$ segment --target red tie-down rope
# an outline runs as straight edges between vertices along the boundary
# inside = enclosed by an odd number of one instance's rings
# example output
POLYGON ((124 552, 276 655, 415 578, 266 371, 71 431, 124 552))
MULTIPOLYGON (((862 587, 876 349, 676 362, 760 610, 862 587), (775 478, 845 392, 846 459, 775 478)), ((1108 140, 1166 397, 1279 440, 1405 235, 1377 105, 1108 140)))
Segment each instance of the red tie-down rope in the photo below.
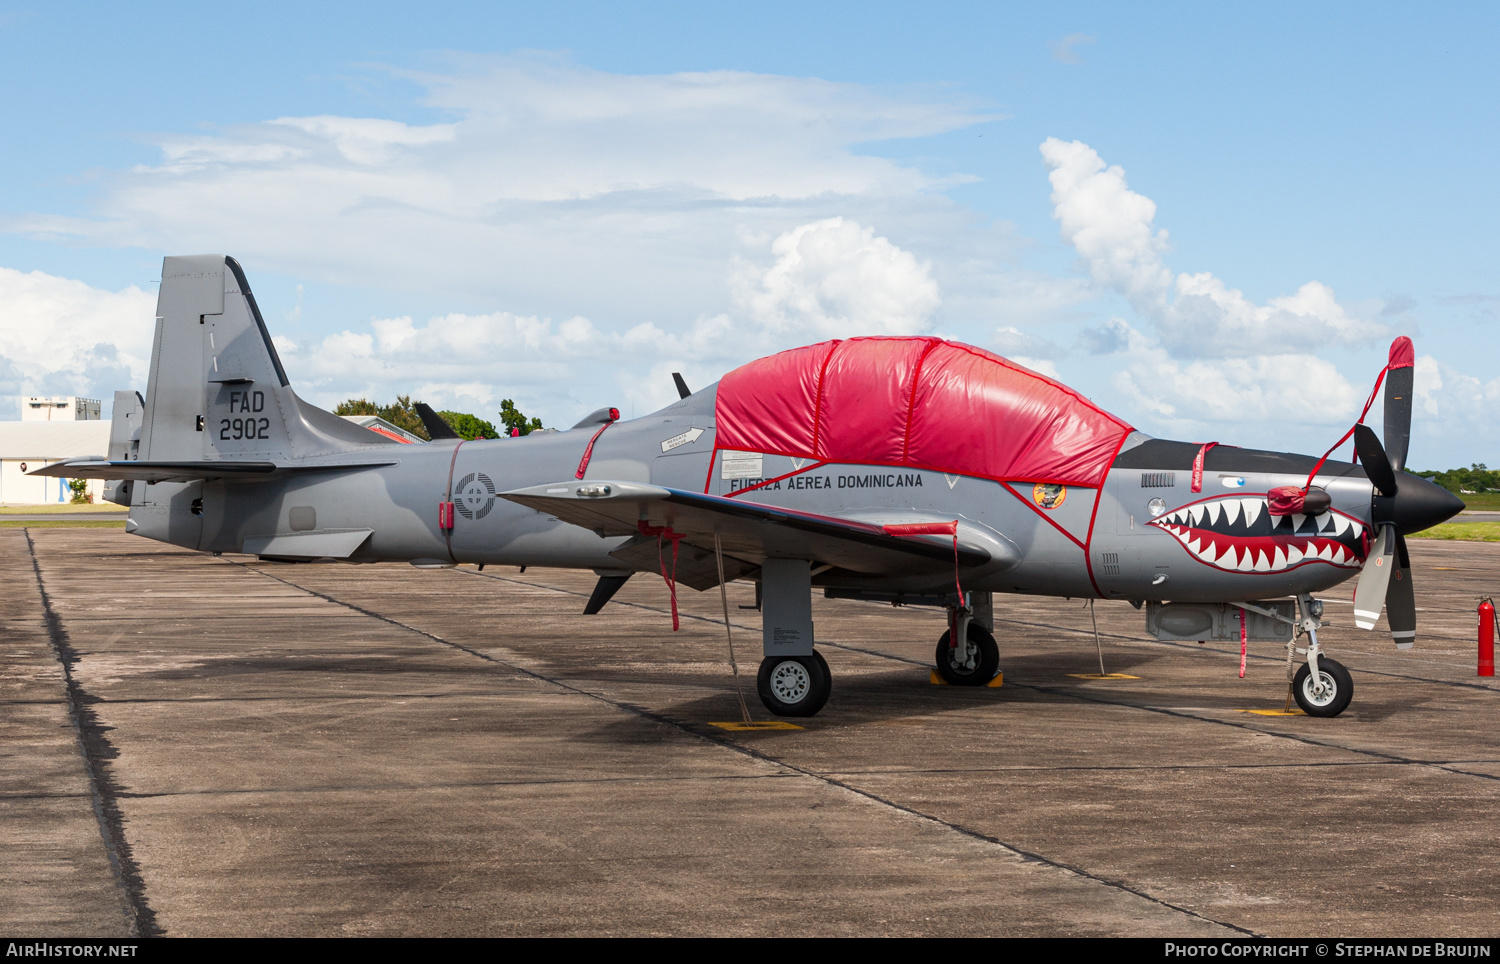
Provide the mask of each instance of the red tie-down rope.
MULTIPOLYGON (((959 577, 958 536, 958 521, 953 522, 896 524, 882 526, 887 534, 901 536, 928 535, 952 535, 955 566, 955 581, 960 607, 966 604, 959 577)), ((949 615, 949 633, 950 647, 958 647, 958 609, 954 608, 949 615)))
POLYGON ((684 536, 672 530, 670 526, 651 526, 643 520, 638 522, 638 529, 643 535, 656 537, 658 542, 658 556, 662 576, 669 590, 673 630, 678 631, 680 626, 675 587, 675 574, 677 563, 679 543, 684 536), (670 540, 672 551, 672 567, 669 575, 662 552, 662 539, 670 540))
MULTIPOLYGON (((1316 464, 1300 491, 1305 495, 1320 470, 1331 454, 1353 435, 1357 426, 1363 423, 1378 394, 1386 374, 1393 369, 1414 366, 1414 353, 1410 340, 1404 336, 1394 341, 1391 347, 1387 366, 1382 369, 1376 379, 1371 392, 1355 424, 1332 446, 1323 455, 1316 464)), ((1354 461, 1358 459, 1357 449, 1354 454, 1354 461)))
POLYGON ((1201 493, 1205 461, 1207 451, 1219 444, 1215 442, 1208 442, 1201 446, 1194 460, 1192 470, 1190 492, 1195 493, 1201 493))
POLYGON ((1244 679, 1246 671, 1247 649, 1247 637, 1246 614, 1244 608, 1239 608, 1240 635, 1241 649, 1240 659, 1239 678, 1244 679))
POLYGON ((898 536, 933 535, 952 535, 955 566, 955 584, 959 597, 960 605, 964 604, 964 596, 959 577, 958 534, 958 520, 952 522, 895 524, 882 526, 886 534, 898 536))

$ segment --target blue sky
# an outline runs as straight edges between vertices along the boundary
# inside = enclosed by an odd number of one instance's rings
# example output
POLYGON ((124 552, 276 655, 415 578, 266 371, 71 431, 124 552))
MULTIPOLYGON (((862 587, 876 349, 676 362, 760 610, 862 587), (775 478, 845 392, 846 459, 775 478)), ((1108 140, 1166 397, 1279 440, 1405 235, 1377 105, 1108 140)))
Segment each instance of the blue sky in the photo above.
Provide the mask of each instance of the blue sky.
POLYGON ((557 425, 607 403, 641 414, 672 398, 671 370, 699 386, 757 354, 835 336, 932 332, 994 349, 1055 375, 1153 435, 1319 452, 1349 425, 1396 333, 1416 339, 1420 364, 1414 465, 1500 464, 1497 252, 1497 12, 1488 5, 1060 5, 700 4, 354 5, 0 4, 0 70, 7 149, 0 153, 0 417, 14 417, 19 394, 142 387, 160 257, 218 249, 242 260, 300 393, 328 406, 347 396, 408 394, 491 417, 504 396, 557 425))

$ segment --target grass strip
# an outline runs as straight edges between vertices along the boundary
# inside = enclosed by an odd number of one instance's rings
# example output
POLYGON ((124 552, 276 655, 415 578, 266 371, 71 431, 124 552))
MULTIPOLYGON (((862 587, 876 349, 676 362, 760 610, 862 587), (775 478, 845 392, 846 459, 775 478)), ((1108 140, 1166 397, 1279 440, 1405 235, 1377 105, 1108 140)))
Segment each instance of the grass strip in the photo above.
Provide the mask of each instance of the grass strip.
POLYGON ((0 528, 112 528, 125 529, 124 519, 8 519, 0 518, 0 528))
POLYGON ((1414 539, 1428 539, 1485 542, 1500 542, 1500 522, 1469 522, 1465 523, 1445 523, 1407 537, 1414 539))
POLYGON ((127 511, 127 507, 107 502, 99 503, 61 503, 0 505, 0 517, 7 515, 69 514, 86 513, 119 513, 127 511))

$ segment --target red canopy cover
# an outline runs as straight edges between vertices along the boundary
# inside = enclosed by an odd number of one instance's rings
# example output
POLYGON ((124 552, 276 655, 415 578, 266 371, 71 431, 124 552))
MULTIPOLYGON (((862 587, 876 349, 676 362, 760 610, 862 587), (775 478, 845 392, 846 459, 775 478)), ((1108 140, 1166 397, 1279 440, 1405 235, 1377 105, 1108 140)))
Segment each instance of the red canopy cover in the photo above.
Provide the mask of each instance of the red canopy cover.
POLYGON ((828 341, 759 359, 732 371, 721 380, 716 400, 717 448, 769 453, 825 462, 903 466, 1002 480, 1099 486, 1131 427, 1065 386, 992 353, 959 343, 923 337, 873 338, 828 341))

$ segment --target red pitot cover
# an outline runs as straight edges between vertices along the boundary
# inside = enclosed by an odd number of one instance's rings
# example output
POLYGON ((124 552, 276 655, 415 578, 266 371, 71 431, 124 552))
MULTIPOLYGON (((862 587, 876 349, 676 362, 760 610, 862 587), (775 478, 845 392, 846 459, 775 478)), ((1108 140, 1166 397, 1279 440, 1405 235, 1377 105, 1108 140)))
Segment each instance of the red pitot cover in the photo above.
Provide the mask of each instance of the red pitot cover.
POLYGON ((1132 428, 1065 386, 988 351, 935 338, 862 338, 825 342, 759 359, 730 372, 720 382, 716 401, 717 448, 778 454, 823 462, 904 466, 993 479, 1097 486, 1132 428))

